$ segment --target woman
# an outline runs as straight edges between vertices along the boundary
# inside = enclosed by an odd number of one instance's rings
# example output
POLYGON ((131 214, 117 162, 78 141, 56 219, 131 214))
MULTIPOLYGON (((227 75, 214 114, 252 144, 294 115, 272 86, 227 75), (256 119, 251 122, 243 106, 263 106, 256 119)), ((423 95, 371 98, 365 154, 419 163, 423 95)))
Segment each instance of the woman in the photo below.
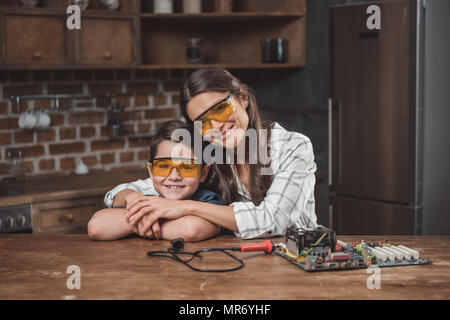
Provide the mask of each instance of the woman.
MULTIPOLYGON (((234 151, 235 155, 243 145, 245 149, 244 163, 237 163, 216 165, 211 180, 216 182, 216 186, 226 205, 218 205, 187 200, 173 200, 144 196, 155 191, 150 180, 142 180, 118 186, 106 194, 104 203, 108 206, 126 206, 127 216, 131 224, 140 224, 143 233, 159 230, 158 219, 177 219, 184 216, 193 215, 232 231, 238 236, 245 239, 283 235, 290 226, 313 228, 317 226, 315 212, 314 191, 316 167, 311 142, 307 137, 299 133, 287 131, 276 123, 263 126, 253 91, 224 69, 209 68, 198 70, 190 75, 180 92, 180 105, 187 122, 200 121, 201 133, 214 144, 223 147, 225 151, 234 151), (254 145, 247 143, 246 132, 257 131, 258 148, 254 149, 254 145), (270 156, 270 164, 260 160, 265 150, 270 156), (261 138, 265 128, 268 132, 268 143, 261 138), (248 160, 257 153, 257 163, 248 160)), ((157 239, 159 234, 153 234, 157 239)))

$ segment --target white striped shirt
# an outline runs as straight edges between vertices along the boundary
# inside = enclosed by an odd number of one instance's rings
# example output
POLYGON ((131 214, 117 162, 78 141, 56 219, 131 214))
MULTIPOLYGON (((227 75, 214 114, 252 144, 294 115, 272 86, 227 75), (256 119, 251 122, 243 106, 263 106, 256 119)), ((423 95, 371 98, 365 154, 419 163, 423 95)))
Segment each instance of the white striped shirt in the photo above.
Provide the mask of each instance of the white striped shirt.
MULTIPOLYGON (((276 123, 271 131, 270 150, 271 167, 274 174, 273 181, 263 201, 257 206, 251 201, 249 193, 240 179, 236 176, 238 184, 238 192, 247 200, 230 204, 233 208, 238 230, 235 235, 244 239, 280 236, 285 234, 288 228, 294 225, 299 228, 314 228, 318 226, 316 221, 314 191, 316 166, 311 142, 309 138, 299 133, 286 130, 276 123)), ((149 177, 148 179, 122 184, 109 191, 105 196, 105 204, 111 208, 115 194, 125 189, 131 189, 147 195, 159 195, 154 188, 152 181, 149 177)))

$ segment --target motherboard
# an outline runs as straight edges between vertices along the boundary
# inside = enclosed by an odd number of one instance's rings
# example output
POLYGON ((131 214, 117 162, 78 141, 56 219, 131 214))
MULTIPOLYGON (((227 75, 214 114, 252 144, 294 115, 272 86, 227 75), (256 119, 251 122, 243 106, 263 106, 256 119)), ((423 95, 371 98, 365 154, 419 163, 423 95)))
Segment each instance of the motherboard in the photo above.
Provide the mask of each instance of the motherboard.
POLYGON ((299 267, 308 272, 356 269, 366 268, 375 265, 379 267, 387 267, 430 264, 431 261, 420 257, 418 251, 399 244, 391 244, 388 239, 380 242, 367 242, 363 240, 346 243, 336 239, 335 231, 320 225, 317 229, 299 229, 294 227, 289 229, 286 234, 286 243, 276 248, 275 253, 287 259, 299 267))

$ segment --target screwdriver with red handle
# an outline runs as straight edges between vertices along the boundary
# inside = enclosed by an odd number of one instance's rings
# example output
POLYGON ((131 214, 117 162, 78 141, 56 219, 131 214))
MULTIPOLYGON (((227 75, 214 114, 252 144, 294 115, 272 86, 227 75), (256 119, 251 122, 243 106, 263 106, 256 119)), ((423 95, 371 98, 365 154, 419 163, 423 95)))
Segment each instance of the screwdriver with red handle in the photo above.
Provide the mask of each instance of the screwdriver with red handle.
POLYGON ((257 251, 262 251, 268 254, 273 252, 273 250, 277 247, 281 246, 281 244, 276 244, 272 241, 268 240, 265 240, 264 242, 256 244, 240 245, 241 246, 230 248, 234 251, 246 252, 257 251))
MULTIPOLYGON (((227 250, 245 252, 249 252, 256 251, 254 252, 262 251, 268 254, 271 253, 278 247, 284 246, 284 244, 282 243, 275 244, 274 242, 269 240, 265 240, 265 241, 261 243, 253 244, 241 245, 237 247, 225 248, 210 248, 199 250, 203 252, 222 250, 227 250)), ((184 248, 184 238, 178 238, 171 241, 174 252, 182 252, 184 248)))

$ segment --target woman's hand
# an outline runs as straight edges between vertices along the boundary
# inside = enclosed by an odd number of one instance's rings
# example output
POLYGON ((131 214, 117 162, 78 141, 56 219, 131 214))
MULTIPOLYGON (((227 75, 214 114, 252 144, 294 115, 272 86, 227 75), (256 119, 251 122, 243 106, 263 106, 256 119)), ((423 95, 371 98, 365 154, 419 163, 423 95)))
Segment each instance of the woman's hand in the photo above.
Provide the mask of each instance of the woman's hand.
POLYGON ((188 200, 174 200, 157 197, 139 197, 133 201, 129 207, 127 205, 127 214, 126 212, 127 219, 131 225, 135 225, 139 221, 145 216, 149 216, 146 220, 144 229, 145 233, 159 218, 172 219, 176 219, 185 216, 188 200))
POLYGON ((143 193, 132 190, 127 190, 128 192, 124 199, 126 203, 126 209, 128 210, 129 205, 135 201, 137 199, 142 197, 146 197, 143 194, 143 193))

